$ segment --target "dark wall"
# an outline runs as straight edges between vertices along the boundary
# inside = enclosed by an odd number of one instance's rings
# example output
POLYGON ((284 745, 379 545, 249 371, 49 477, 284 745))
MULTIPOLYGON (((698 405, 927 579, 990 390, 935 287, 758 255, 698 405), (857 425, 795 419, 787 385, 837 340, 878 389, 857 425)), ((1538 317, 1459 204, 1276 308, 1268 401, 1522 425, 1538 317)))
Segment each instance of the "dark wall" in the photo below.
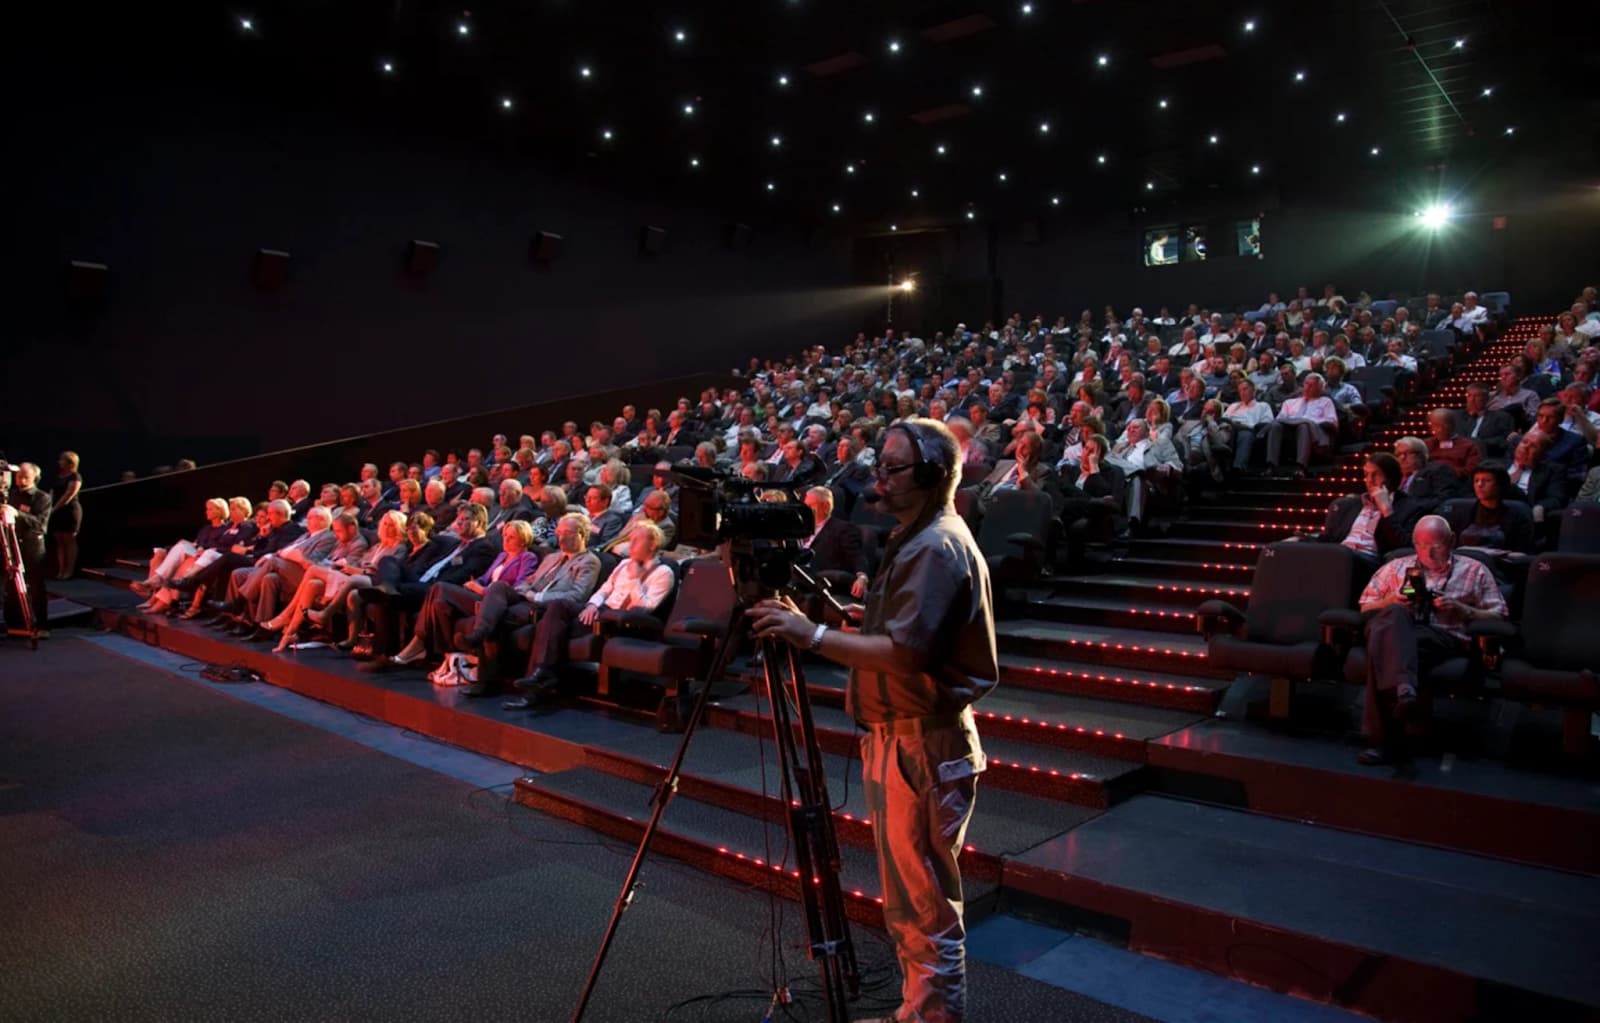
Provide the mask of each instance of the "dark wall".
POLYGON ((1136 304, 1151 314, 1164 303, 1178 311, 1190 301, 1223 309, 1257 307, 1273 289, 1286 299, 1303 283, 1316 295, 1332 281, 1351 299, 1363 288, 1377 297, 1416 295, 1427 291, 1510 290, 1515 312, 1548 312, 1565 306, 1576 291, 1596 277, 1595 239, 1600 237, 1600 192, 1586 184, 1563 184, 1530 167, 1526 173, 1504 172, 1494 189, 1461 190, 1461 214, 1444 231, 1428 232, 1409 216, 1419 202, 1344 200, 1335 205, 1303 200, 1265 210, 1262 219, 1263 259, 1238 257, 1230 222, 1259 212, 1247 207, 1221 215, 1210 209, 1189 217, 1179 210, 1153 218, 1133 218, 1081 228, 1046 225, 1039 243, 1025 244, 1020 231, 1001 232, 997 268, 1004 285, 1005 310, 1074 317, 1079 310, 1113 304, 1124 315, 1136 304), (1145 225, 1183 223, 1192 219, 1211 226, 1209 259, 1161 267, 1141 266, 1145 225))
POLYGON ((16 380, 0 412, 0 443, 11 456, 50 460, 59 447, 78 448, 91 483, 187 455, 208 461, 741 364, 752 354, 778 355, 837 338, 872 304, 862 288, 851 289, 848 243, 757 229, 741 252, 725 243, 726 215, 603 193, 516 159, 411 137, 370 136, 331 115, 294 113, 188 91, 180 96, 102 94, 31 108, 8 139, 7 195, 17 201, 0 272, 0 347, 16 380), (65 264, 72 258, 100 261, 112 268, 104 311, 75 313, 63 301, 65 264), (254 253, 263 246, 292 253, 288 284, 272 294, 259 293, 249 280, 254 253), (399 272, 405 245, 413 237, 442 245, 438 268, 421 283, 399 272), (560 258, 542 272, 528 259, 528 238, 538 229, 565 236, 560 258), (652 262, 639 257, 639 231, 647 223, 669 229, 668 249, 652 262))

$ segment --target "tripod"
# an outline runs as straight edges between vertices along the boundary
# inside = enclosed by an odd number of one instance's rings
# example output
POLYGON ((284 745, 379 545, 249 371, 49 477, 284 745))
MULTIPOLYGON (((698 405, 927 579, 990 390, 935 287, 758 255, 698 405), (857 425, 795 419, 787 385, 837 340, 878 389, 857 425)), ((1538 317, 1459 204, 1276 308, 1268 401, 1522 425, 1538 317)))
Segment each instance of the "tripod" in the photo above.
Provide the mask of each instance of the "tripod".
POLYGON ((25 575, 25 569, 22 551, 15 524, 0 518, 0 551, 3 555, 6 579, 11 583, 12 591, 19 603, 24 630, 29 637, 30 649, 38 650, 38 623, 35 618, 29 596, 25 575))
MULTIPOLYGON (((801 665, 793 647, 776 639, 758 640, 781 781, 780 791, 787 813, 787 825, 795 854, 811 959, 818 963, 828 1023, 847 1023, 847 1000, 859 994, 860 978, 838 877, 839 859, 830 798, 801 665)), ((793 545, 781 545, 761 552, 724 545, 723 560, 730 568, 739 598, 725 630, 710 626, 705 634, 722 633, 708 673, 685 721, 683 735, 669 768, 654 792, 652 812, 616 901, 598 951, 570 1021, 580 1023, 623 915, 631 902, 642 864, 677 785, 692 737, 703 716, 714 685, 725 678, 729 662, 749 629, 745 612, 761 599, 774 596, 795 582, 818 593, 842 613, 842 607, 816 581, 792 562, 797 552, 793 545)))

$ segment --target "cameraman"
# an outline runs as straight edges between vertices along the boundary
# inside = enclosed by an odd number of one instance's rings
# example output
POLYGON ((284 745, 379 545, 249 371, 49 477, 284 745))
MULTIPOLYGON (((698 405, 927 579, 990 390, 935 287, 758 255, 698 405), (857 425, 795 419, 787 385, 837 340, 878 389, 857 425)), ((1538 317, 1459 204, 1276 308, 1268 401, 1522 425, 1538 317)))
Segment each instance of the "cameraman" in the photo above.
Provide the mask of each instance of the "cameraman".
MULTIPOLYGON (((44 575, 45 549, 45 532, 51 508, 51 494, 36 488, 40 470, 34 463, 25 462, 15 467, 14 479, 6 499, 7 503, 0 507, 0 520, 14 528, 22 557, 25 585, 35 625, 44 636, 48 600, 44 575)), ((4 615, 7 628, 18 629, 23 627, 20 598, 14 589, 8 571, 4 586, 4 615)))
POLYGON ((951 501, 960 481, 959 444, 944 424, 916 417, 889 427, 875 475, 879 509, 899 521, 890 536, 883 563, 869 589, 860 633, 838 631, 809 621, 788 598, 763 601, 750 611, 756 636, 782 639, 851 668, 845 706, 866 732, 862 740, 863 778, 878 851, 886 927, 894 941, 903 976, 901 1006, 895 1018, 941 1023, 963 1019, 965 1001, 963 895, 957 860, 972 811, 978 774, 987 766, 969 706, 998 683, 996 640, 990 582, 984 557, 951 501))
POLYGON ((1391 559, 1376 572, 1360 597, 1359 608, 1367 619, 1365 627, 1368 668, 1362 728, 1369 745, 1357 756, 1360 763, 1371 766, 1386 763, 1393 754, 1393 744, 1385 742, 1385 711, 1389 710, 1392 724, 1403 724, 1416 717, 1421 672, 1468 651, 1470 622, 1484 618, 1507 618, 1507 606, 1490 570, 1476 559, 1453 556, 1454 536, 1445 518, 1431 514, 1418 521, 1411 535, 1416 554, 1391 559))

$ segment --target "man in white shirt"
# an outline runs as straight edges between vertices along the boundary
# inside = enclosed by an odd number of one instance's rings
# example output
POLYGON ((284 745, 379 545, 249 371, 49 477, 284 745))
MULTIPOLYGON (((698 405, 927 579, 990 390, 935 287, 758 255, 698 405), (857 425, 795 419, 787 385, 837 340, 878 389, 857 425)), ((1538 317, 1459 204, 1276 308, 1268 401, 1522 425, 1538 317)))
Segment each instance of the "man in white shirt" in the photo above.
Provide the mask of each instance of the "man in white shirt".
POLYGON ((1479 305, 1479 297, 1476 292, 1468 291, 1463 295, 1463 310, 1461 318, 1474 327, 1480 326, 1488 320, 1489 312, 1486 307, 1479 305))
POLYGON ((1248 468, 1253 447, 1257 438, 1274 419, 1270 405, 1255 400, 1256 387, 1252 380, 1246 379, 1238 383, 1239 400, 1226 407, 1223 419, 1234 428, 1234 451, 1233 466, 1236 471, 1243 471, 1248 468))
POLYGON ((578 612, 572 602, 555 602, 544 607, 531 644, 528 675, 513 684, 524 696, 502 702, 504 709, 531 709, 554 694, 558 683, 554 668, 565 660, 568 643, 575 624, 586 627, 593 626, 603 609, 654 611, 671 592, 675 583, 674 570, 658 556, 664 534, 652 523, 640 523, 634 528, 627 559, 620 562, 578 612))
POLYGON ((1325 380, 1320 374, 1310 373, 1304 379, 1301 397, 1287 399, 1282 405, 1275 421, 1269 425, 1267 433, 1267 463, 1269 472, 1278 472, 1285 431, 1292 431, 1295 436, 1297 476, 1304 476, 1314 449, 1330 447, 1338 431, 1337 412, 1333 401, 1325 396, 1325 380))

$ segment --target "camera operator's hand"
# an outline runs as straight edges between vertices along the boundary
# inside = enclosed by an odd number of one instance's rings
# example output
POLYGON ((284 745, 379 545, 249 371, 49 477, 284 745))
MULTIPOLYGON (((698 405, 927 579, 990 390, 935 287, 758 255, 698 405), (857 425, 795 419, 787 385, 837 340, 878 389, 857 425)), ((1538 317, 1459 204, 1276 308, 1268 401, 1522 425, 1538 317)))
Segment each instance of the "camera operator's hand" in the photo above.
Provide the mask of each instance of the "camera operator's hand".
POLYGON ((781 639, 797 646, 808 646, 816 627, 788 597, 764 599, 746 613, 751 620, 753 634, 759 638, 781 639))

